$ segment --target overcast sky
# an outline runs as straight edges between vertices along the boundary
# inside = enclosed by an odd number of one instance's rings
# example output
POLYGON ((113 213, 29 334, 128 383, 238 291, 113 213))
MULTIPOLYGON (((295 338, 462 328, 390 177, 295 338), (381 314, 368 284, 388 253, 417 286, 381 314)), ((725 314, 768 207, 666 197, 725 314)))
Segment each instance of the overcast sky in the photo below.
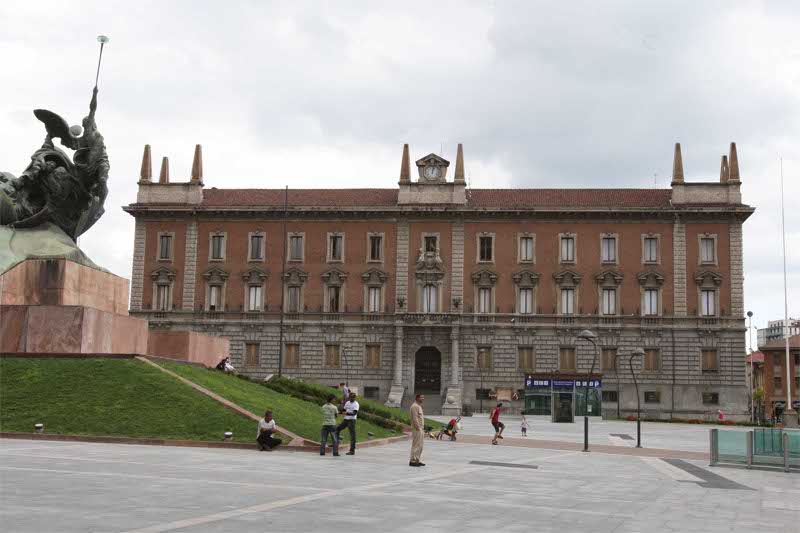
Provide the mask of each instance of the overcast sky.
POLYGON ((133 220, 119 207, 134 201, 143 144, 152 144, 155 173, 162 155, 170 156, 172 181, 188 180, 194 144, 203 144, 205 181, 207 187, 396 187, 402 143, 410 143, 412 159, 434 151, 453 160, 457 143, 464 143, 467 180, 472 187, 668 187, 674 142, 681 142, 687 181, 718 180, 719 160, 732 140, 738 144, 744 202, 758 209, 745 225, 745 299, 757 325, 783 317, 783 286, 780 232, 779 156, 784 160, 791 315, 800 315, 800 2, 575 2, 566 7, 554 2, 225 2, 209 1, 63 2, 6 0, 0 3, 2 133, 0 169, 19 175, 45 133, 30 111, 47 107, 76 124, 86 113, 96 68, 98 33, 112 38, 104 53, 97 120, 112 161, 105 217, 81 239, 81 246, 96 262, 129 279, 133 241, 133 220))

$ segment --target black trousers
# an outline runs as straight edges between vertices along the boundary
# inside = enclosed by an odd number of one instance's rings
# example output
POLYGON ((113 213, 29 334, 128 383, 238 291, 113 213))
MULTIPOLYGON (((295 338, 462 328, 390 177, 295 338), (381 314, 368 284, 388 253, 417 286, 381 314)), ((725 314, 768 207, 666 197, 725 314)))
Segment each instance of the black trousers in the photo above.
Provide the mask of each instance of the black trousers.
POLYGON ((354 453, 356 448, 356 419, 349 420, 345 419, 336 427, 336 437, 337 441, 340 441, 340 434, 342 430, 346 428, 349 430, 350 440, 350 452, 354 453))
POLYGON ((269 432, 266 431, 259 434, 257 438, 257 442, 259 445, 268 449, 272 449, 280 445, 282 442, 281 440, 273 437, 269 432))

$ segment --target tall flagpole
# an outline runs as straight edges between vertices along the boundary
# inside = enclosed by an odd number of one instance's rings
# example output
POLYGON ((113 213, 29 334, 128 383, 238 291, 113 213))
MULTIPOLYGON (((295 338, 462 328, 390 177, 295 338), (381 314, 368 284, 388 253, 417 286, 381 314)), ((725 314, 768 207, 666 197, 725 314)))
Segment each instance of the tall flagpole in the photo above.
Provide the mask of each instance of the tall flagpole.
POLYGON ((784 426, 787 422, 797 424, 797 415, 793 408, 791 391, 792 387, 790 369, 790 334, 788 307, 788 295, 786 245, 785 220, 784 193, 783 162, 781 157, 780 160, 781 196, 782 246, 783 244, 783 264, 784 286, 785 318, 784 330, 785 342, 786 395, 786 408, 784 411, 784 426), (793 418, 791 422, 787 419, 793 418))

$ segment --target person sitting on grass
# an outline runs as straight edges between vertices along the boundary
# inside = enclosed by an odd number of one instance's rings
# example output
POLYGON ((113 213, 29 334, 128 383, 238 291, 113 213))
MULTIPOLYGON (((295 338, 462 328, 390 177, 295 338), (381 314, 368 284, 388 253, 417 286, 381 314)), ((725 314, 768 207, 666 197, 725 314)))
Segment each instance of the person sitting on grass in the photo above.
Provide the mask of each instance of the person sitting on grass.
POLYGON ((260 451, 271 451, 282 443, 282 441, 272 436, 276 431, 276 424, 272 416, 272 411, 267 410, 265 413, 264 418, 258 422, 257 443, 260 451))

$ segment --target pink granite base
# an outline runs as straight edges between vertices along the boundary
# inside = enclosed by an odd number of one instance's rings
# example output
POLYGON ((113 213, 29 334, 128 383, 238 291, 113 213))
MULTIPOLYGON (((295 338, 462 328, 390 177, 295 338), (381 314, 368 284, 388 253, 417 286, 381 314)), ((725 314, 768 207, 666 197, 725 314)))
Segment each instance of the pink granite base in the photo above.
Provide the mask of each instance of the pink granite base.
POLYGON ((217 337, 190 331, 150 330, 147 349, 148 355, 202 364, 207 367, 215 367, 223 358, 228 357, 230 341, 226 338, 217 337))

